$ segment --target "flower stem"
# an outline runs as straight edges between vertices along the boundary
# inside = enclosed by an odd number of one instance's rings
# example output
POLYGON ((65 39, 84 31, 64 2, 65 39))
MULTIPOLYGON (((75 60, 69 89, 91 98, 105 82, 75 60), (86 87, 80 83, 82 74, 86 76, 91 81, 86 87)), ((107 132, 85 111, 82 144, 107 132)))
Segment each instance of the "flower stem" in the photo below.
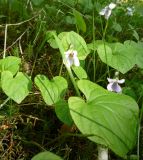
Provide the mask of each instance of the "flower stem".
POLYGON ((0 109, 2 109, 2 108, 10 99, 10 97, 9 97, 1 104, 0 105, 0 109))
POLYGON ((138 160, 139 160, 140 156, 140 147, 139 149, 140 145, 140 134, 141 128, 141 124, 143 113, 143 102, 140 110, 139 123, 138 130, 138 134, 137 147, 137 154, 138 160))
POLYGON ((96 62, 95 57, 95 50, 96 52, 95 47, 95 28, 94 24, 95 22, 94 17, 95 13, 94 15, 94 9, 93 12, 93 23, 92 21, 93 25, 92 28, 93 32, 92 30, 93 38, 93 50, 94 48, 93 55, 93 73, 94 71, 93 76, 93 82, 95 82, 96 70, 96 66, 95 62, 96 64, 95 60, 96 62))
POLYGON ((68 73, 72 82, 75 89, 76 93, 80 98, 80 95, 81 97, 80 92, 78 88, 75 80, 73 74, 71 70, 71 68, 66 66, 68 73))

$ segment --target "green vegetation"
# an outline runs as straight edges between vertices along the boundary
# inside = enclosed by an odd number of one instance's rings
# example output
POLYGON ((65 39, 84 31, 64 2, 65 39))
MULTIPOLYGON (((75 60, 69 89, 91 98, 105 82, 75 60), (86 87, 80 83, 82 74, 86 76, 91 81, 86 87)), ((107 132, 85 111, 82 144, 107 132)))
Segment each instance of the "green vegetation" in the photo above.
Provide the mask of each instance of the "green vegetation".
POLYGON ((143 159, 143 121, 142 117, 143 107, 143 23, 143 0, 119 0, 115 1, 103 0, 24 0, 0 0, 0 156, 2 160, 90 160, 102 160, 102 154, 101 150, 105 151, 106 160, 139 160, 143 159))

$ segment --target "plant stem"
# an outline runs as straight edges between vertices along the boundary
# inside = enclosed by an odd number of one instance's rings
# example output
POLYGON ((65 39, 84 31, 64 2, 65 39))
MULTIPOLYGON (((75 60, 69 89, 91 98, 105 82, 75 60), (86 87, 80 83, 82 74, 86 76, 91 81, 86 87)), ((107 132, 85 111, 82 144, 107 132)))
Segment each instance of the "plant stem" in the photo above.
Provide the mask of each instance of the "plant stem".
POLYGON ((105 147, 101 145, 98 145, 98 160, 108 160, 108 148, 105 147))
POLYGON ((63 67, 63 63, 62 63, 60 68, 59 75, 60 76, 61 76, 63 67))
POLYGON ((0 110, 10 99, 10 97, 9 97, 1 104, 0 105, 0 110))
POLYGON ((94 26, 95 28, 94 24, 95 20, 94 19, 94 9, 93 11, 93 27, 92 25, 93 31, 93 47, 94 51, 93 54, 93 73, 94 71, 93 76, 93 82, 95 82, 96 70, 97 66, 95 66, 95 35, 94 26))
POLYGON ((76 92, 79 97, 81 96, 78 88, 73 75, 71 69, 71 68, 66 66, 68 73, 72 82, 76 92))
POLYGON ((110 77, 109 67, 107 59, 107 55, 105 41, 105 37, 108 25, 108 21, 107 20, 104 31, 103 32, 103 38, 102 38, 104 45, 105 55, 107 66, 108 77, 110 77))
POLYGON ((7 29, 8 25, 6 23, 5 28, 5 32, 4 45, 4 51, 3 58, 7 57, 6 56, 6 49, 7 37, 7 29))
POLYGON ((140 157, 139 152, 140 138, 140 133, 141 127, 140 126, 143 114, 143 102, 140 110, 139 124, 138 129, 138 134, 137 147, 137 154, 138 160, 139 160, 140 157))

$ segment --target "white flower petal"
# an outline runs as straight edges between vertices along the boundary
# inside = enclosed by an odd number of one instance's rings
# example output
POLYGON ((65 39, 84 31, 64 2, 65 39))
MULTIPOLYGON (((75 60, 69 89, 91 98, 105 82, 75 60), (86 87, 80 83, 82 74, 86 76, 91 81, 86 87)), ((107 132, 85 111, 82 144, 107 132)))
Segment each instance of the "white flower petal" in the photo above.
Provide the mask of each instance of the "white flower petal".
POLYGON ((107 90, 109 91, 113 91, 112 87, 113 83, 109 83, 107 86, 107 90))
POLYGON ((70 65, 71 67, 73 65, 74 61, 73 59, 69 58, 68 57, 68 62, 70 65))
POLYGON ((107 13, 107 8, 106 7, 100 11, 99 14, 101 15, 105 15, 106 11, 107 13))
POLYGON ((122 80, 117 80, 117 81, 119 84, 123 84, 125 81, 125 79, 120 79, 122 80))
POLYGON ((77 56, 77 51, 75 49, 73 52, 74 57, 75 56, 77 56))
POLYGON ((71 59, 67 58, 66 57, 63 61, 63 62, 67 67, 71 67, 73 63, 73 61, 71 59))
POLYGON ((72 51, 73 50, 69 50, 65 52, 64 53, 66 58, 68 58, 72 51))
POLYGON ((79 60, 77 56, 76 55, 73 59, 75 67, 76 66, 80 66, 80 64, 79 60))
POLYGON ((131 7, 127 7, 127 10, 131 12, 133 11, 131 7))
POLYGON ((79 66, 80 64, 79 60, 77 56, 77 54, 78 54, 76 50, 69 50, 65 52, 64 51, 65 56, 63 62, 67 67, 71 67, 74 63, 75 66, 79 66))
POLYGON ((115 3, 111 3, 110 2, 109 7, 111 10, 115 8, 116 6, 116 4, 115 3))
POLYGON ((108 82, 111 83, 118 81, 115 79, 107 78, 108 82))

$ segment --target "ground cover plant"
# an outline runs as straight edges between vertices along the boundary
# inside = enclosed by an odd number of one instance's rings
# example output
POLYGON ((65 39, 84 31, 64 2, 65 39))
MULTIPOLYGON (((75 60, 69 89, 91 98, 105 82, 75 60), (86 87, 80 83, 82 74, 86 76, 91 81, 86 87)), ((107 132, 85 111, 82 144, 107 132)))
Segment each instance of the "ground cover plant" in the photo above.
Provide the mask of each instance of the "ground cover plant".
POLYGON ((143 32, 142 28, 143 24, 143 1, 127 0, 99 0, 37 0, 1 0, 0 3, 0 111, 0 156, 2 160, 92 160, 96 159, 101 160, 139 160, 143 159, 143 135, 142 122, 143 100, 143 32))

